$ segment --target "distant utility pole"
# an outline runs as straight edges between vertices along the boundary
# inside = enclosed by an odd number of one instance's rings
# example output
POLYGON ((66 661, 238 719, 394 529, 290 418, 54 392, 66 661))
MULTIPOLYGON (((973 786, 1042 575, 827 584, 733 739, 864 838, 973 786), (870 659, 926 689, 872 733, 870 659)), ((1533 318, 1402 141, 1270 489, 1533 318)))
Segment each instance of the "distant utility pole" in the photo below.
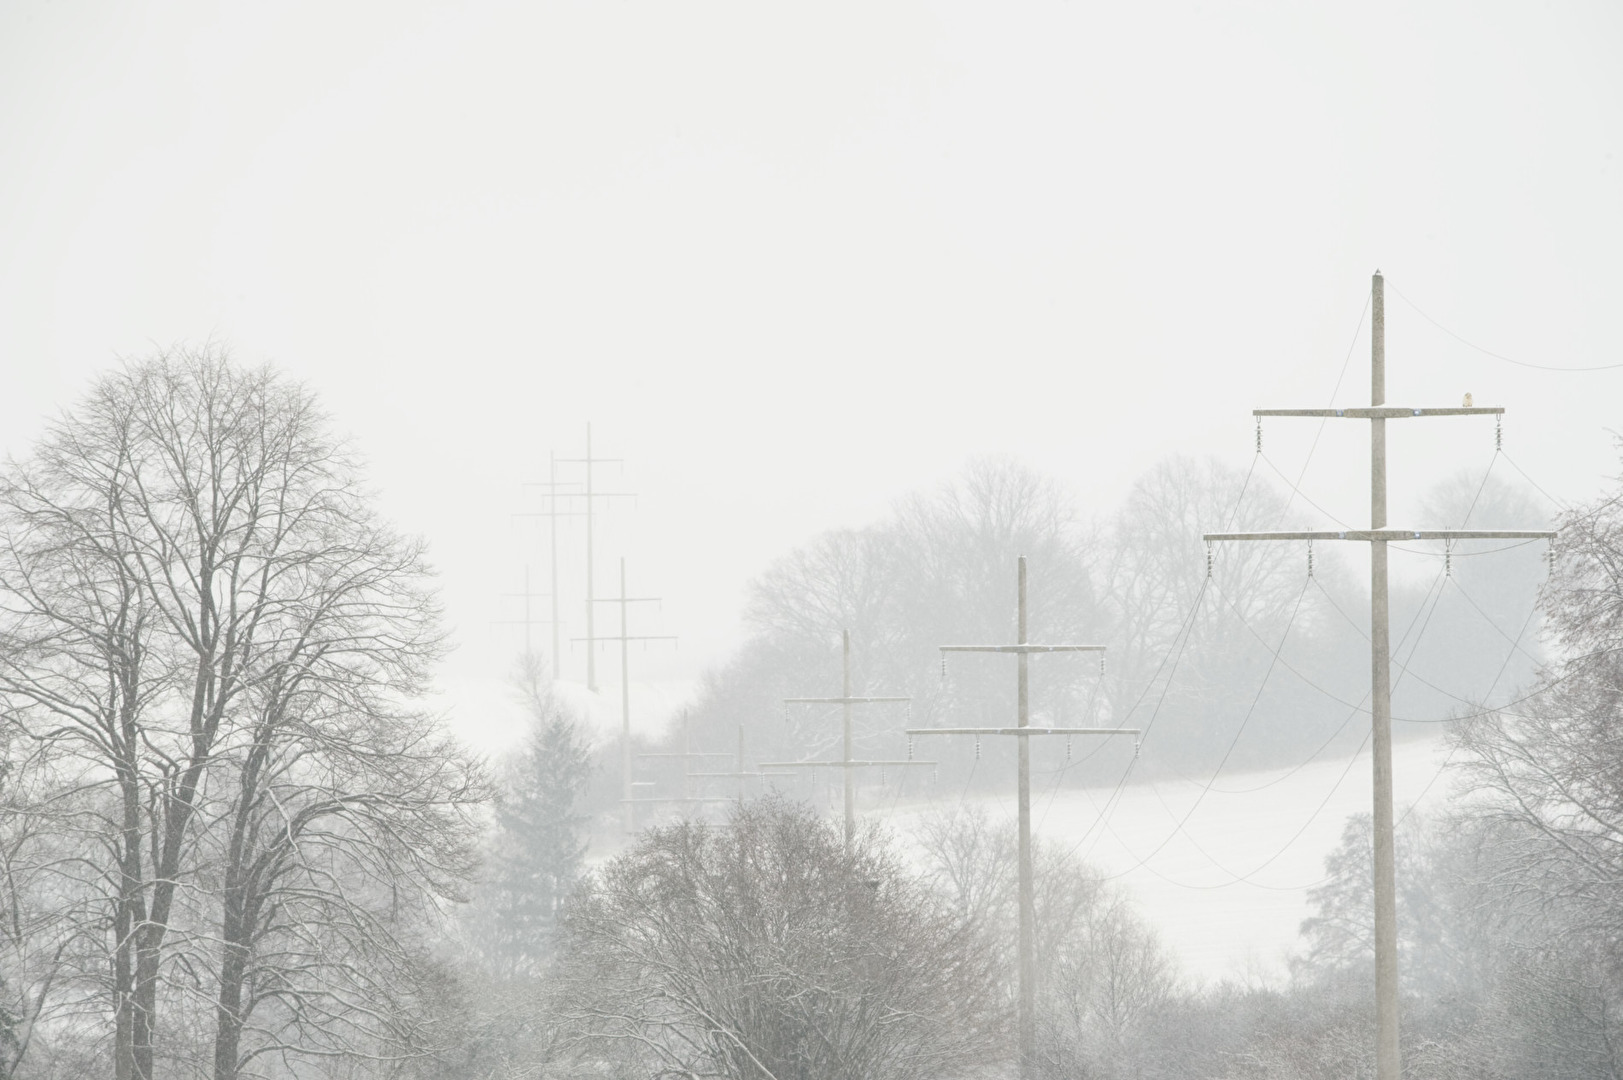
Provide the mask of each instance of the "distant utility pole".
POLYGON ((843 754, 840 760, 827 761, 762 762, 762 769, 784 769, 798 767, 830 767, 843 769, 844 778, 844 841, 848 850, 855 837, 855 769, 871 767, 904 767, 920 765, 936 765, 933 761, 900 760, 896 761, 854 760, 852 706, 858 704, 885 703, 904 703, 912 700, 907 697, 856 697, 851 695, 851 663, 849 630, 842 630, 843 684, 842 696, 836 697, 816 697, 784 699, 785 704, 808 703, 842 705, 843 721, 843 754))
POLYGON ((1138 729, 1110 728, 1029 727, 1028 659, 1032 653, 1104 652, 1104 645, 1043 645, 1028 643, 1027 565, 1025 556, 1019 556, 1017 579, 1017 642, 1011 645, 940 646, 941 652, 1014 653, 1017 657, 1017 727, 924 728, 907 730, 909 735, 987 735, 1010 736, 1018 739, 1018 876, 1019 932, 1018 955, 1018 1048, 1020 1077, 1032 1077, 1035 1069, 1035 973, 1034 936, 1035 914, 1031 837, 1029 737, 1041 735, 1109 735, 1138 734, 1138 729))
POLYGON ((1485 539, 1552 538, 1555 532, 1536 530, 1419 530, 1387 528, 1386 420, 1416 417, 1504 414, 1503 407, 1406 408, 1385 406, 1384 279, 1378 270, 1372 278, 1371 408, 1324 409, 1254 409, 1255 417, 1278 416, 1368 419, 1371 423, 1371 528, 1366 530, 1217 533, 1203 534, 1207 542, 1237 540, 1351 540, 1371 544, 1371 666, 1377 1051, 1377 1080, 1400 1080, 1397 929, 1396 922, 1393 788, 1393 770, 1391 752, 1388 542, 1418 539, 1485 539))
MULTIPOLYGON (((562 517, 583 516, 583 511, 559 510, 558 499, 579 493, 560 490, 580 486, 573 482, 558 482, 557 477, 557 458, 549 451, 549 480, 544 482, 529 482, 524 486, 545 488, 543 496, 547 501, 547 509, 539 512, 518 514, 517 517, 547 517, 549 528, 550 591, 551 605, 551 678, 561 678, 560 657, 560 622, 559 606, 557 518, 562 517)), ((528 627, 529 616, 528 599, 526 599, 526 653, 530 647, 528 627)), ((528 569, 526 565, 525 596, 529 596, 528 569)))
MULTIPOLYGON (((592 453, 591 426, 589 422, 586 427, 586 449, 584 457, 557 459, 555 463, 583 464, 585 473, 584 491, 574 494, 585 499, 586 537, 586 640, 590 642, 600 640, 595 636, 594 627, 595 612, 594 547, 594 511, 596 498, 633 497, 633 493, 615 492, 597 492, 594 488, 594 464, 619 463, 623 459, 595 458, 592 453)), ((597 689, 596 678, 595 651, 589 647, 587 658, 587 688, 594 693, 597 689)))
POLYGON ((628 634, 628 607, 631 603, 646 602, 658 602, 659 597, 631 597, 626 593, 625 559, 620 560, 620 593, 619 597, 599 598, 596 602, 614 603, 620 606, 620 633, 616 635, 575 639, 586 641, 589 656, 594 651, 598 642, 619 642, 621 653, 622 738, 621 750, 623 790, 623 824, 628 833, 634 830, 632 796, 631 763, 632 759, 630 718, 628 645, 632 640, 645 641, 676 640, 675 635, 643 635, 633 636, 628 634))
POLYGON ((738 781, 737 802, 741 807, 745 801, 746 789, 746 780, 753 778, 762 778, 795 775, 788 771, 768 771, 763 768, 755 771, 745 771, 745 727, 742 723, 738 727, 738 737, 735 772, 698 772, 686 774, 693 778, 732 778, 738 781))
MULTIPOLYGON (((524 570, 524 586, 522 592, 503 594, 504 596, 523 599, 523 618, 516 620, 494 620, 497 625, 522 625, 524 630, 524 650, 527 657, 532 652, 531 635, 531 627, 539 622, 544 622, 548 620, 537 620, 532 617, 531 598, 542 597, 550 594, 538 594, 531 591, 529 567, 526 563, 524 570)), ((556 677, 555 670, 552 677, 556 677)))
MULTIPOLYGON (((640 758, 680 760, 682 769, 682 782, 681 795, 676 797, 655 797, 633 798, 628 795, 624 801, 628 817, 634 805, 643 804, 684 804, 729 802, 733 800, 723 797, 696 797, 692 794, 691 779, 704 774, 690 772, 690 762, 699 759, 730 756, 727 752, 714 752, 692 751, 690 743, 690 728, 688 715, 684 712, 682 719, 682 750, 677 752, 649 752, 638 754, 640 758)), ((652 782, 638 782, 627 787, 652 786, 652 782)), ((632 829, 628 823, 627 832, 632 829)))

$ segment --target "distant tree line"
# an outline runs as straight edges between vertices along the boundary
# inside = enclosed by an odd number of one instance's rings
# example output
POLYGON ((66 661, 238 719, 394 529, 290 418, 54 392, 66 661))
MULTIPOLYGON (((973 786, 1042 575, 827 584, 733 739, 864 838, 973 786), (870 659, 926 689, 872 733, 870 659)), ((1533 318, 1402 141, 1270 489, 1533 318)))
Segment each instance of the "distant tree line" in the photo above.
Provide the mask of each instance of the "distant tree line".
MULTIPOLYGON (((980 459, 942 488, 901 500, 890 517, 866 528, 832 531, 778 560, 752 583, 745 613, 747 638, 733 659, 705 677, 691 715, 695 742, 727 748, 742 724, 757 760, 826 758, 838 749, 838 709, 782 706, 786 697, 830 696, 840 687, 840 632, 850 629, 856 692, 910 696, 911 705, 862 708, 857 715, 859 756, 896 758, 907 754, 904 726, 991 726, 1013 723, 1013 665, 1005 658, 957 654, 943 664, 940 645, 1014 640, 1016 559, 1028 557, 1031 640, 1105 645, 1103 671, 1097 654, 1045 657, 1032 663, 1033 722, 1146 727, 1140 769, 1254 768, 1296 762, 1316 750, 1351 753, 1363 738, 1357 710, 1366 706, 1368 594, 1346 553, 1321 542, 1310 561, 1302 543, 1234 543, 1206 550, 1201 533, 1306 527, 1310 510, 1263 481, 1210 461, 1169 458, 1139 477, 1119 508, 1087 517, 1057 483, 1007 459, 980 459)), ((1393 703, 1400 737, 1432 732, 1455 711, 1488 696, 1502 701, 1534 674, 1538 653, 1535 601, 1544 572, 1538 547, 1486 555, 1475 541, 1445 554, 1440 545, 1408 545, 1423 552, 1417 578, 1400 577, 1392 600, 1399 662, 1393 703)), ((1523 491, 1492 476, 1454 478, 1427 497, 1432 522, 1506 528, 1546 519, 1523 491)), ((1072 783, 1115 782, 1134 752, 1130 739, 1087 748, 1088 761, 1066 762, 1058 740, 1035 748, 1072 783)), ((936 741, 927 756, 944 759, 938 780, 960 791, 973 758, 936 741)), ((1014 751, 1000 742, 983 746, 976 782, 1006 775, 1014 751)), ((927 770, 886 777, 915 798, 926 793, 927 770)), ((781 791, 804 796, 815 789, 807 777, 778 781, 781 791)))

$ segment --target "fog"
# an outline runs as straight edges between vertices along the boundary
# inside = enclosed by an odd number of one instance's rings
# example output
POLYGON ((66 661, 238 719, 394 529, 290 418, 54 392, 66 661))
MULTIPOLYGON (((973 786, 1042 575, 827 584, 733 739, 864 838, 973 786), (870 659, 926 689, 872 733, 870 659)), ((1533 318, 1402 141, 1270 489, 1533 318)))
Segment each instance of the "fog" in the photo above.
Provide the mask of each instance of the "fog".
MULTIPOLYGON (((498 774, 522 753, 536 716, 573 711, 600 761, 585 802, 588 867, 636 847, 619 826, 620 648, 598 642, 595 692, 587 687, 586 521, 572 513, 548 542, 546 480, 581 483, 588 425, 598 465, 592 532, 596 598, 617 596, 623 558, 630 607, 630 712, 636 752, 731 751, 742 724, 753 761, 838 756, 838 709, 785 710, 782 698, 840 693, 838 632, 852 631, 857 693, 908 695, 908 707, 859 709, 858 753, 938 759, 938 768, 863 772, 861 816, 910 836, 942 810, 1012 816, 1013 746, 944 739, 910 746, 902 728, 1012 722, 1013 660, 939 657, 935 647, 1013 633, 1015 556, 1031 557, 1035 634, 1108 646, 1108 661, 1033 658, 1033 711, 1042 722, 1147 726, 1143 738, 1035 748, 1037 832, 1120 887, 1191 978, 1285 984, 1303 954, 1299 928, 1350 816, 1368 810, 1368 560, 1360 543, 1306 545, 1204 549, 1202 530, 1360 527, 1370 512, 1366 423, 1252 417, 1252 409, 1368 405, 1371 274, 1386 279, 1387 402, 1404 406, 1504 405, 1506 415, 1390 422, 1390 522, 1397 527, 1539 528, 1616 490, 1623 333, 1612 313, 1623 286, 1623 13, 1611 4, 1041 4, 745 5, 162 2, 132 7, 14 0, 0 10, 0 446, 21 461, 106 371, 169 350, 265 364, 302 384, 364 464, 364 493, 383 520, 425 543, 450 649, 427 676, 431 713, 498 774), (552 659, 546 595, 556 566, 561 653, 541 698, 514 691, 523 651, 552 659)), ((1411 544, 1392 553, 1399 809, 1424 824, 1458 805, 1451 717, 1521 700, 1562 649, 1537 607, 1551 571, 1543 546, 1411 544)), ((828 771, 761 783, 839 819, 838 779, 828 771)), ((677 759, 646 759, 635 774, 655 791, 730 795, 733 782, 684 781, 677 759)), ((596 634, 619 634, 619 611, 597 604, 596 634)), ((670 808, 638 810, 638 827, 676 819, 670 808)))

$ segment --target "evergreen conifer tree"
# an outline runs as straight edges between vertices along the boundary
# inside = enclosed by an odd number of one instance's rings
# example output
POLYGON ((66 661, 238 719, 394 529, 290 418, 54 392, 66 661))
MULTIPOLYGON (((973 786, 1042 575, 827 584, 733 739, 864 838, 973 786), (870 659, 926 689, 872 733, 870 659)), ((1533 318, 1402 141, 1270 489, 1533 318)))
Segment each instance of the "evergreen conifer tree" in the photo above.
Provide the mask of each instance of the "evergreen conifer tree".
POLYGON ((514 975, 533 972, 549 953, 560 907, 580 875, 587 846, 587 816, 579 811, 592 768, 589 740, 583 725, 553 693, 542 661, 527 656, 521 663, 516 681, 530 726, 524 741, 503 772, 480 917, 481 942, 488 963, 499 972, 514 975))

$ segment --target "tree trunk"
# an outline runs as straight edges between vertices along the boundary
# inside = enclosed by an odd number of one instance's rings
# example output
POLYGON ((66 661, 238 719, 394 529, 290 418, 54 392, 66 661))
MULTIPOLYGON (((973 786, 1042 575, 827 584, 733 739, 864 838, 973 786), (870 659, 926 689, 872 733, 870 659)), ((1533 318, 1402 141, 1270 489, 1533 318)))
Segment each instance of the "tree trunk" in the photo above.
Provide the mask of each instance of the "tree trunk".
POLYGON ((224 945, 216 1007, 216 1027, 213 1075, 214 1080, 237 1080, 241 1034, 246 1020, 242 1005, 244 986, 250 964, 249 928, 253 920, 243 912, 243 889, 240 884, 233 884, 226 892, 223 926, 224 945))
MULTIPOLYGON (((120 762, 119 779, 123 816, 120 857, 120 888, 115 902, 114 923, 113 992, 115 1015, 115 1080, 135 1080, 150 1077, 150 1065, 145 1073, 138 1071, 136 1055, 139 1001, 135 994, 135 965, 133 955, 137 930, 145 921, 142 874, 142 829, 139 787, 133 762, 120 762)), ((128 756, 135 745, 132 718, 124 717, 124 756, 128 756)))

